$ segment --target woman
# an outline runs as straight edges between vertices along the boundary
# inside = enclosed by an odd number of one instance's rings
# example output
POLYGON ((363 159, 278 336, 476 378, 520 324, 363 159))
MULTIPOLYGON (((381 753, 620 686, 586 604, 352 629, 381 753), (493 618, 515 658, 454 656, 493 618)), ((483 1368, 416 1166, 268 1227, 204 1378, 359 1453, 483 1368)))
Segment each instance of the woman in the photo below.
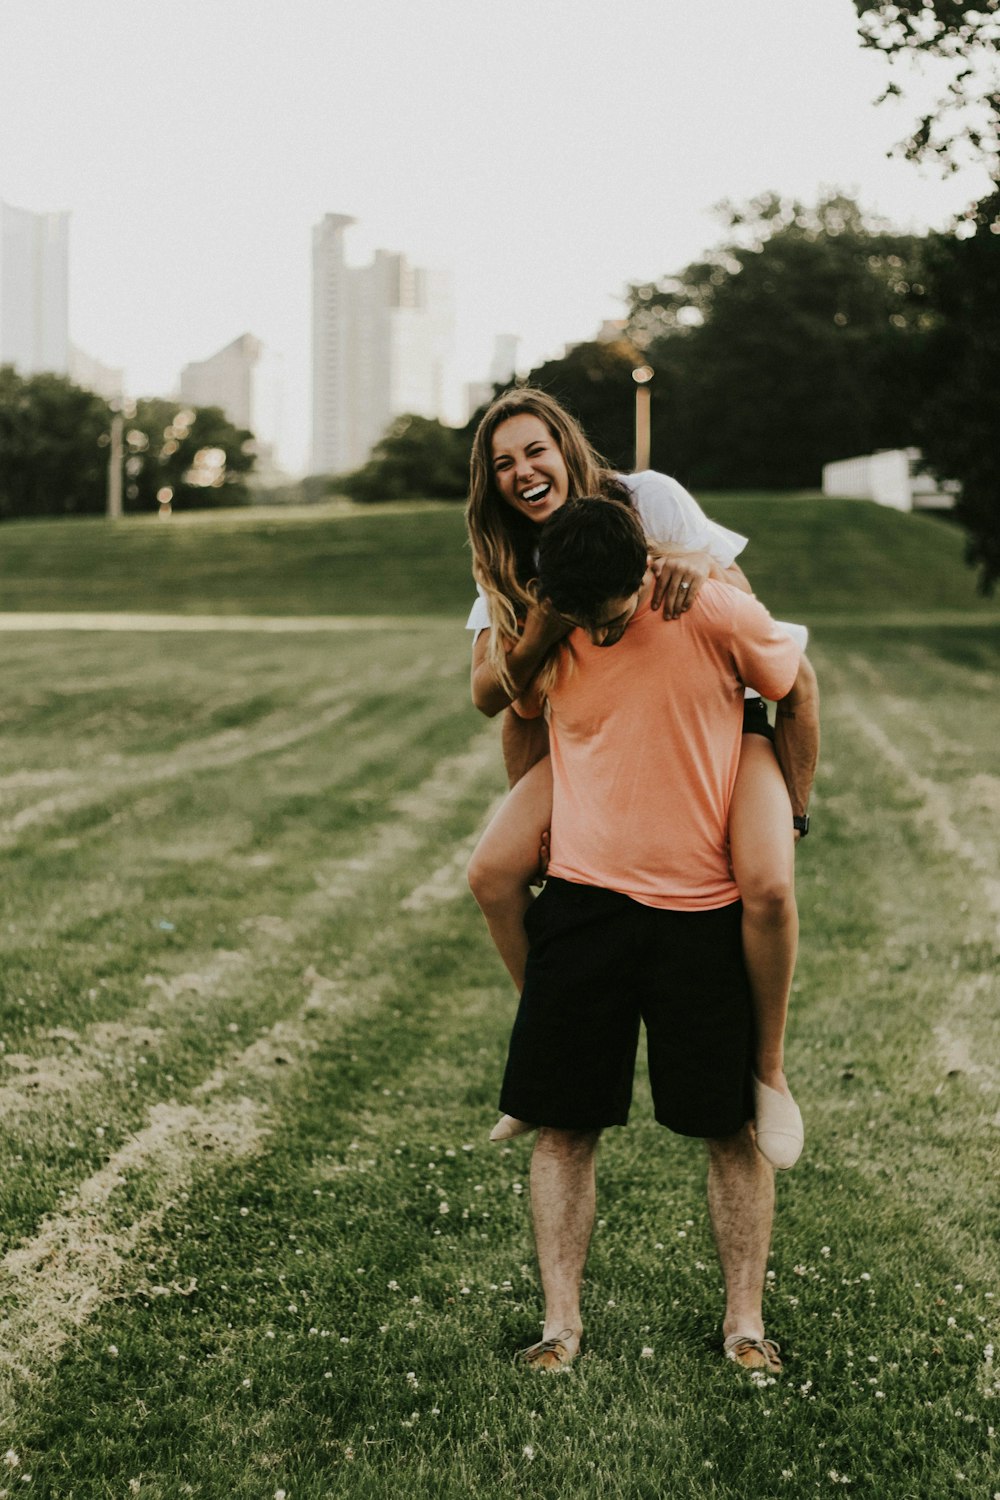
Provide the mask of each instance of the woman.
MULTIPOLYGON (((478 709, 492 717, 554 666, 554 648, 571 627, 531 590, 537 528, 572 495, 602 494, 635 508, 654 547, 657 582, 653 603, 667 622, 689 608, 706 577, 715 577, 749 591, 749 585, 734 561, 747 539, 708 520, 683 486, 661 474, 617 475, 599 458, 576 422, 554 398, 539 390, 521 387, 498 397, 484 414, 473 443, 467 520, 479 597, 468 622, 475 631, 471 695, 478 709)), ((783 1038, 798 932, 794 890, 794 840, 791 808, 761 699, 748 691, 740 765, 730 811, 730 846, 734 875, 743 900, 743 944, 756 1021, 755 1063, 759 1148, 777 1166, 791 1166, 801 1150, 801 1121, 783 1073, 783 1038)), ((551 814, 552 787, 544 723, 506 714, 504 724, 504 758, 513 789, 481 839, 469 867, 470 884, 518 992, 522 988, 528 947, 523 924, 551 814)), ((493 1133, 494 1140, 522 1132, 531 1125, 504 1117, 493 1133)))

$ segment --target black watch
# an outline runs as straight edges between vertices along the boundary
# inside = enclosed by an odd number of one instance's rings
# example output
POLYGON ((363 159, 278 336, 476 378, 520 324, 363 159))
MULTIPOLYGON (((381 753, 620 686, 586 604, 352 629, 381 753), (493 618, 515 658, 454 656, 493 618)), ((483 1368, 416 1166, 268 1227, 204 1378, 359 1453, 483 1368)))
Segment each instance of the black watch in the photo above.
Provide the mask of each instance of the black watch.
POLYGON ((810 821, 808 813, 800 816, 793 816, 793 829, 798 831, 801 837, 805 837, 809 831, 810 821))

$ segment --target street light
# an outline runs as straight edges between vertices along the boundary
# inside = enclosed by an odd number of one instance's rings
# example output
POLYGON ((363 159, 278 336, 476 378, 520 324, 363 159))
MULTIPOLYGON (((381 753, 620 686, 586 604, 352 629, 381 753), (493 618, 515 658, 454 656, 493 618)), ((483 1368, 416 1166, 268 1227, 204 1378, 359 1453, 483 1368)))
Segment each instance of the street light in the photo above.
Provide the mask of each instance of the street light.
POLYGON ((635 471, 639 472, 648 469, 650 465, 650 398, 649 383, 655 374, 651 366, 644 364, 632 369, 632 377, 636 384, 635 403, 635 471))

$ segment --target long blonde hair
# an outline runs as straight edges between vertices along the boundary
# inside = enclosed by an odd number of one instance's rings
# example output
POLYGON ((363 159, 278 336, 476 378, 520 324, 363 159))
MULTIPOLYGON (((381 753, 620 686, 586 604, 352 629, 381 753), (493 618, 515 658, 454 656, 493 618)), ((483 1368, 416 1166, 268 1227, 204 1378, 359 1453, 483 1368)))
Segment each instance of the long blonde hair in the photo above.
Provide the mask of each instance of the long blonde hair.
POLYGON ((487 598, 491 624, 487 652, 488 665, 511 696, 514 688, 506 668, 507 653, 519 636, 522 622, 533 601, 530 587, 538 525, 505 503, 496 485, 493 467, 492 441, 497 428, 511 417, 530 414, 543 422, 560 451, 568 473, 571 496, 599 495, 631 506, 630 492, 586 437, 579 423, 555 398, 535 387, 521 387, 505 392, 493 401, 481 419, 474 438, 470 461, 470 490, 465 513, 473 561, 473 574, 487 598))

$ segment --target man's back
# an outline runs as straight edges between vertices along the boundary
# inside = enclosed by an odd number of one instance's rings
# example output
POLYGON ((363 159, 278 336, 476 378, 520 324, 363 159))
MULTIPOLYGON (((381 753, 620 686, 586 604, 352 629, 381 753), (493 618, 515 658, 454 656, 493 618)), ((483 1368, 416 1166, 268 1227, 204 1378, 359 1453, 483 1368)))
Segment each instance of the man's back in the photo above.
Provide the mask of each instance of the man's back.
POLYGON ((799 651, 756 600, 725 585, 708 582, 687 614, 669 623, 651 612, 646 598, 615 645, 595 647, 580 628, 567 637, 558 674, 548 699, 554 787, 550 874, 566 880, 620 891, 643 904, 678 910, 713 909, 738 900, 726 849, 728 812, 739 760, 744 681, 773 699, 789 692, 798 668, 799 651))

